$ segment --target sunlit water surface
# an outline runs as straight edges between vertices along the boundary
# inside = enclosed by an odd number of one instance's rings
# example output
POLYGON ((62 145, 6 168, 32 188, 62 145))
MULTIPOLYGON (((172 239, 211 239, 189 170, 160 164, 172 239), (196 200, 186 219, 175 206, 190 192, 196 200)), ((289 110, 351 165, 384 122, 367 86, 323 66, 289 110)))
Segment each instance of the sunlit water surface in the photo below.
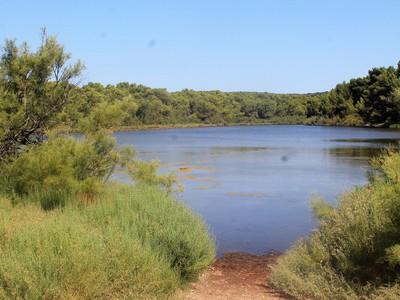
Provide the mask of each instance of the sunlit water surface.
MULTIPOLYGON (((115 134, 119 145, 131 145, 135 147, 139 158, 147 160, 156 159, 162 163, 162 172, 171 171, 176 173, 186 189, 177 196, 196 212, 201 215, 215 236, 219 254, 224 252, 241 251, 256 253, 263 253, 271 250, 282 251, 288 248, 297 239, 308 234, 317 225, 310 209, 310 200, 314 197, 321 196, 334 204, 338 195, 355 186, 365 184, 367 180, 368 162, 370 157, 389 144, 397 144, 400 139, 400 131, 382 129, 293 126, 269 126, 258 126, 182 129, 121 132, 115 134)), ((113 178, 122 181, 127 180, 126 175, 117 172, 113 178)))

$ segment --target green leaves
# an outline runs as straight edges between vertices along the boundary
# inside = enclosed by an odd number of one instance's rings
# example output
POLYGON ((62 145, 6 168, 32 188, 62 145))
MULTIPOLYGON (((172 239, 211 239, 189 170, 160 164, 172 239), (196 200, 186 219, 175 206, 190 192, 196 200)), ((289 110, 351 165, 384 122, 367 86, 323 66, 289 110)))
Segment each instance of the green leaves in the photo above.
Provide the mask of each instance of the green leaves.
POLYGON ((25 42, 19 48, 14 41, 10 40, 6 42, 0 62, 0 121, 3 129, 0 133, 0 159, 4 159, 9 156, 18 154, 22 147, 41 140, 37 136, 43 136, 45 131, 55 125, 54 119, 57 114, 61 112, 70 99, 71 92, 74 88, 73 79, 77 78, 84 67, 80 62, 68 66, 70 55, 64 51, 63 46, 58 43, 54 37, 43 36, 43 42, 37 51, 31 52, 25 42))
POLYGON ((30 194, 41 193, 48 193, 52 194, 57 193, 82 193, 94 196, 101 190, 103 182, 106 182, 117 166, 123 166, 127 164, 133 156, 133 151, 129 149, 116 150, 114 147, 115 141, 110 137, 99 133, 96 135, 86 137, 79 141, 75 139, 51 135, 48 140, 37 146, 33 146, 11 161, 7 164, 3 164, 0 176, 2 179, 1 188, 9 194, 24 197, 30 194))
POLYGON ((127 98, 120 101, 113 103, 101 102, 95 105, 89 113, 87 118, 83 118, 79 120, 79 126, 82 131, 92 133, 102 129, 111 129, 115 127, 120 127, 131 122, 135 115, 138 108, 138 105, 130 99, 127 98))
POLYGON ((400 266, 400 244, 396 244, 396 245, 390 247, 386 249, 386 259, 390 265, 394 267, 399 266, 400 266))
POLYGON ((50 132, 49 130, 60 124, 61 120, 68 118, 59 113, 79 113, 79 110, 68 111, 79 99, 81 93, 74 81, 81 73, 83 66, 79 61, 74 64, 69 63, 71 57, 55 39, 44 34, 41 46, 32 53, 25 42, 19 48, 13 40, 6 41, 0 63, 0 158, 1 168, 0 173, 2 189, 17 196, 37 195, 52 207, 52 199, 61 198, 53 195, 68 193, 77 193, 94 194, 98 192, 103 182, 107 180, 117 166, 127 164, 133 155, 131 150, 115 150, 115 140, 104 132, 104 128, 108 129, 125 114, 135 113, 137 106, 128 100, 121 101, 113 106, 106 105, 98 98, 97 85, 90 86, 88 97, 95 98, 96 108, 90 107, 90 117, 84 119, 82 114, 76 120, 81 120, 86 137, 80 141, 50 132))
POLYGON ((312 201, 311 206, 315 216, 321 221, 328 220, 333 216, 335 212, 333 207, 323 199, 316 199, 312 201))
POLYGON ((149 162, 142 161, 138 160, 134 160, 133 162, 128 165, 128 171, 132 178, 136 183, 149 185, 156 186, 160 187, 164 189, 169 193, 182 190, 182 186, 178 182, 176 176, 172 174, 158 175, 157 173, 159 166, 159 162, 154 160, 149 162))

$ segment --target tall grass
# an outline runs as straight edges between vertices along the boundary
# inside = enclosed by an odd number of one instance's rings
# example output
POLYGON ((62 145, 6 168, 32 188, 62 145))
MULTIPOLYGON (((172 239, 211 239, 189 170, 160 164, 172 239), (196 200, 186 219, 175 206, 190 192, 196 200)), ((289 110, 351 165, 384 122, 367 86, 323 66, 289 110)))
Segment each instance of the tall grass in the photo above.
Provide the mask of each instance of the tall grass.
POLYGON ((6 199, 0 199, 0 299, 164 299, 172 296, 176 289, 195 279, 213 260, 215 252, 213 243, 203 222, 186 208, 156 188, 146 186, 130 187, 110 187, 110 188, 97 202, 90 205, 79 205, 68 202, 63 210, 57 209, 47 212, 34 204, 14 206, 6 199))
POLYGON ((320 220, 320 226, 308 239, 301 241, 279 259, 277 265, 273 267, 269 283, 291 295, 300 299, 400 299, 400 153, 389 152, 386 156, 379 157, 373 164, 375 170, 368 185, 361 188, 357 188, 343 196, 340 200, 337 208, 333 208, 326 203, 319 201, 314 203, 313 207, 320 220))
POLYGON ((86 219, 100 228, 106 229, 111 225, 128 236, 142 241, 143 245, 150 248, 161 256, 179 276, 182 282, 190 281, 196 279, 200 272, 205 269, 213 258, 215 249, 206 227, 200 218, 189 211, 185 206, 158 189, 147 185, 139 185, 134 188, 123 186, 119 187, 117 194, 109 191, 110 197, 106 197, 96 205, 81 210, 86 219))

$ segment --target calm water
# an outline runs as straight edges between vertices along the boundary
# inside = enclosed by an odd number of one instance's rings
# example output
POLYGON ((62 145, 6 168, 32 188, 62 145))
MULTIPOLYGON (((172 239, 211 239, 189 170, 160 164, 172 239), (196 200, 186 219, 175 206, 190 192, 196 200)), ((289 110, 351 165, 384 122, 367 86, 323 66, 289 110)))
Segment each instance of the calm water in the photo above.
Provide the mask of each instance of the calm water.
MULTIPOLYGON (((178 197, 203 217, 215 235, 219 253, 230 251, 242 251, 261 253, 271 250, 284 251, 298 238, 307 234, 316 226, 309 207, 311 197, 322 196, 334 204, 337 196, 354 186, 365 184, 369 157, 389 143, 396 143, 400 138, 400 131, 373 129, 295 126, 252 126, 248 127, 234 127, 125 132, 115 133, 119 145, 133 145, 142 159, 159 159, 163 164, 162 171, 173 171, 178 175, 186 189, 178 197)), ((116 173, 115 178, 124 180, 123 175, 116 173)))

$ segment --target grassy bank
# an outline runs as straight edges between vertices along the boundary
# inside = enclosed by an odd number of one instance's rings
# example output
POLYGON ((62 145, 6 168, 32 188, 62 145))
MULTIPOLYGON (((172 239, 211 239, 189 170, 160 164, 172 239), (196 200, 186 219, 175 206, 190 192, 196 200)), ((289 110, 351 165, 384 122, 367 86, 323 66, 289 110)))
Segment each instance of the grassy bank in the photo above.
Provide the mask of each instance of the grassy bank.
POLYGON ((367 186, 355 189, 342 197, 339 202, 338 207, 334 208, 322 201, 314 202, 313 206, 316 215, 320 220, 320 226, 309 238, 301 241, 279 259, 277 265, 273 267, 273 271, 269 281, 271 285, 299 299, 400 299, 400 293, 400 186, 400 153, 390 153, 374 161, 373 166, 374 172, 367 186))
POLYGON ((0 199, 0 281, 0 299, 160 299, 167 298, 174 294, 175 290, 194 280, 213 260, 215 250, 204 223, 186 208, 157 188, 145 186, 128 187, 124 186, 114 186, 109 188, 105 194, 93 204, 85 205, 69 202, 63 210, 58 209, 47 212, 34 204, 14 206, 6 199, 0 199))

